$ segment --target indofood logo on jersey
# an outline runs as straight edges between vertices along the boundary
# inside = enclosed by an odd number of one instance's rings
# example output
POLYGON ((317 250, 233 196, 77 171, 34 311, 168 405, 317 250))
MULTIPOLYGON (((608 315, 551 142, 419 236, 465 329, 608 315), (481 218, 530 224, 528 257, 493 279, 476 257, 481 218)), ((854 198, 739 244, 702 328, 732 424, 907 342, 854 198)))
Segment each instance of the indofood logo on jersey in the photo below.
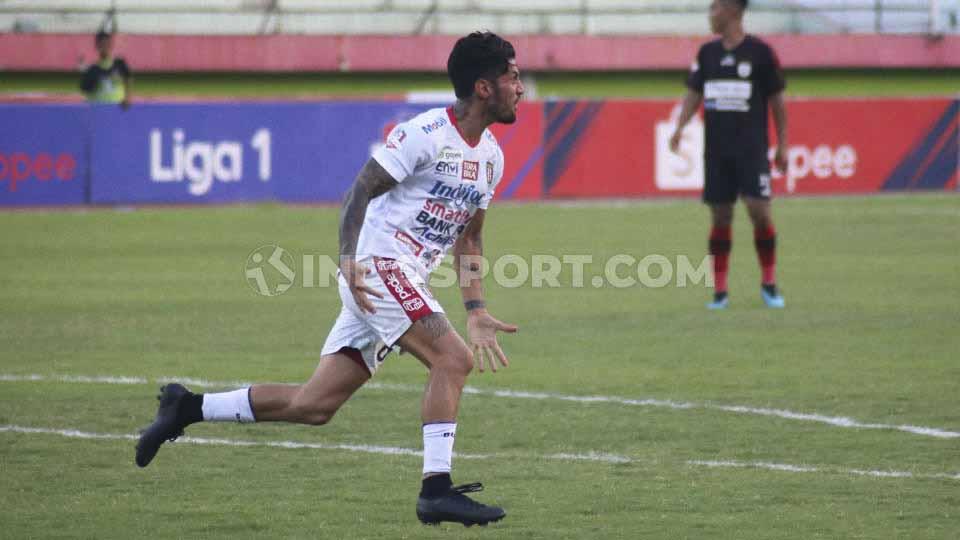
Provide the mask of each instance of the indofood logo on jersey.
POLYGON ((473 185, 465 185, 451 186, 441 181, 436 181, 429 194, 437 198, 452 202, 458 206, 462 206, 468 203, 474 206, 479 206, 483 198, 483 194, 478 191, 473 185))

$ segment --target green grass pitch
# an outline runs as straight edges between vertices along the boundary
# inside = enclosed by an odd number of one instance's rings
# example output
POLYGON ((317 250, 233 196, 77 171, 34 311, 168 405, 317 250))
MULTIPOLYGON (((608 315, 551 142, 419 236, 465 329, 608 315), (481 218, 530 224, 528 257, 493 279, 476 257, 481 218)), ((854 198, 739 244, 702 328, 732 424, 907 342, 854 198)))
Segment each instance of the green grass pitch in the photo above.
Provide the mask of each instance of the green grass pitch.
MULTIPOLYGON (((473 374, 469 384, 480 391, 463 398, 456 451, 475 456, 454 458, 455 482, 483 481, 488 489, 478 498, 506 506, 508 518, 485 529, 419 526, 413 513, 421 463, 417 456, 368 453, 346 449, 274 448, 262 444, 279 441, 420 449, 419 394, 426 371, 410 356, 391 356, 371 387, 360 391, 328 426, 197 425, 188 436, 262 443, 246 447, 180 442, 165 446, 149 469, 135 468, 132 440, 11 431, 13 425, 127 437, 153 417, 158 377, 293 382, 309 377, 340 304, 335 289, 295 286, 279 297, 258 296, 243 279, 244 260, 258 246, 276 243, 294 254, 335 254, 337 209, 265 205, 209 208, 0 212, 0 494, 3 538, 336 538, 369 539, 493 538, 514 539, 955 539, 960 501, 959 439, 888 428, 851 427, 761 413, 765 408, 849 419, 857 424, 908 425, 960 432, 957 293, 960 288, 960 200, 953 194, 784 199, 774 202, 780 238, 780 280, 789 306, 781 312, 762 308, 751 231, 742 212, 735 226, 731 281, 732 307, 721 314, 703 309, 711 290, 697 286, 573 288, 566 270, 558 288, 502 288, 488 278, 487 295, 493 314, 522 328, 501 340, 513 364, 497 374, 473 374), (66 382, 58 376, 142 377, 147 383, 66 382), (628 463, 581 460, 557 455, 621 455, 628 463), (556 397, 601 396, 657 402, 563 400, 556 397), (549 393, 540 399, 491 394, 495 390, 549 393), (704 467, 702 461, 731 462, 749 466, 704 467), (664 401, 692 405, 672 409, 664 401)), ((602 261, 615 254, 704 257, 707 211, 695 201, 493 206, 488 214, 485 246, 489 256, 590 254, 595 262, 585 268, 586 282, 602 271, 602 261)), ((435 290, 458 330, 465 323, 456 289, 435 290)))

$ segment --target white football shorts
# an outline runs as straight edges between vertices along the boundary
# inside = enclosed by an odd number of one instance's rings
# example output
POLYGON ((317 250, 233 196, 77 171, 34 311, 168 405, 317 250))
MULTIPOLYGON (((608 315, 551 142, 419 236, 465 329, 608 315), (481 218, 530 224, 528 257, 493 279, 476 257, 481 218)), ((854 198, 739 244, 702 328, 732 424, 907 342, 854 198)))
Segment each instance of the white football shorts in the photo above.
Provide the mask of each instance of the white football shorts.
POLYGON ((442 307, 435 299, 424 282, 413 269, 404 270, 404 265, 393 259, 375 257, 359 261, 373 271, 366 276, 366 285, 383 295, 383 299, 367 295, 377 312, 373 314, 362 311, 356 303, 344 278, 338 273, 338 287, 343 307, 321 351, 322 355, 334 354, 345 348, 359 350, 366 368, 372 377, 383 362, 397 340, 418 320, 432 313, 445 313, 442 307))

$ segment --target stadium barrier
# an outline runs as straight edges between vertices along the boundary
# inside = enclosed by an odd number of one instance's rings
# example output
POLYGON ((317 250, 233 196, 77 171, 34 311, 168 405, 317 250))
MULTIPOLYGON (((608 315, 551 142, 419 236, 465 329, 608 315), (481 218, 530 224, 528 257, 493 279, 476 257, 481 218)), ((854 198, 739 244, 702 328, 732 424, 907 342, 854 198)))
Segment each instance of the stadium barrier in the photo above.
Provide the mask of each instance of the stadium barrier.
MULTIPOLYGON (((140 104, 125 112, 115 106, 15 104, 0 105, 7 129, 0 132, 0 206, 101 204, 106 205, 258 202, 329 203, 339 201, 365 160, 393 126, 430 106, 399 102, 320 102, 312 103, 234 103, 140 104)), ((696 119, 688 126, 679 156, 667 149, 677 113, 675 101, 655 101, 560 101, 523 103, 517 124, 494 126, 508 161, 497 197, 516 200, 629 197, 696 197, 702 185, 703 123, 696 119)), ((958 189, 958 99, 789 100, 790 120, 789 173, 773 175, 772 186, 776 194, 849 194, 896 190, 939 190, 958 189)))
MULTIPOLYGON (((288 72, 403 72, 414 71, 443 72, 455 36, 433 35, 410 36, 366 35, 345 36, 325 35, 287 35, 251 36, 120 34, 117 39, 117 55, 127 57, 136 72, 207 72, 211 71, 288 72)), ((521 35, 509 37, 520 52, 518 59, 521 69, 532 71, 585 71, 687 69, 707 36, 655 36, 521 35)), ((934 39, 919 35, 847 34, 809 35, 780 34, 763 36, 777 50, 784 66, 790 69, 877 68, 914 68, 947 69, 960 67, 960 35, 947 35, 934 39)), ((91 36, 82 34, 0 33, 0 69, 14 71, 73 71, 96 59, 91 36)))

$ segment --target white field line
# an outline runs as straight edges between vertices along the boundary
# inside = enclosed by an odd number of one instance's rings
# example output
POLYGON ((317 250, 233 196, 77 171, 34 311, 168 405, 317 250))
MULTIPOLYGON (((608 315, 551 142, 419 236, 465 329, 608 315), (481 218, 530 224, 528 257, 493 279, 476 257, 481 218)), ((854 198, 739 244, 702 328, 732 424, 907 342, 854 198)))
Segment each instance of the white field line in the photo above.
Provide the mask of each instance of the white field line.
MULTIPOLYGON (((766 462, 754 462, 690 460, 687 465, 714 468, 761 469, 794 473, 813 473, 836 474, 881 478, 936 479, 960 480, 960 473, 921 474, 904 471, 895 471, 848 469, 831 467, 782 464, 766 462)), ((252 441, 218 438, 182 437, 176 441, 180 444, 241 447, 259 447, 289 449, 305 449, 354 452, 387 455, 422 457, 421 451, 407 448, 370 445, 309 443, 290 441, 252 441)), ((630 463, 632 459, 619 455, 590 452, 583 454, 560 453, 556 454, 511 453, 507 454, 471 454, 455 453, 457 459, 477 460, 496 459, 508 457, 524 459, 613 463, 630 463)), ((15 433, 35 435, 57 435, 69 438, 93 440, 114 440, 133 441, 138 439, 138 435, 87 432, 71 429, 40 428, 11 425, 0 425, 0 433, 15 433)))
MULTIPOLYGON (((342 451, 386 455, 422 457, 422 451, 408 448, 358 444, 330 443, 313 443, 289 441, 253 441, 219 438, 209 438, 184 436, 177 439, 176 444, 182 443, 200 445, 242 447, 261 447, 291 449, 304 449, 342 451)), ((574 461, 612 463, 630 463, 632 459, 619 455, 593 452, 573 454, 564 453, 552 454, 518 453, 492 454, 467 454, 458 452, 453 455, 458 459, 481 460, 503 458, 512 458, 559 461, 574 461)), ((100 440, 117 440, 134 441, 138 439, 138 435, 87 432, 78 430, 19 426, 15 425, 0 425, 0 433, 10 433, 56 435, 69 438, 100 440)))
MULTIPOLYGON (((737 405, 728 405, 711 403, 683 402, 655 399, 636 399, 613 396, 582 396, 509 390, 487 390, 468 386, 464 390, 465 394, 517 399, 550 400, 589 404, 595 403, 642 407, 667 408, 677 410, 704 409, 759 416, 775 417, 790 420, 820 423, 842 428, 857 429, 891 430, 929 437, 948 439, 960 438, 960 433, 939 428, 911 425, 898 425, 862 422, 848 417, 829 416, 815 413, 805 413, 788 410, 737 405)), ((150 380, 139 377, 52 375, 22 375, 0 374, 0 382, 12 382, 25 381, 38 382, 47 381, 73 383, 135 384, 148 384, 150 380)), ((250 382, 236 381, 230 382, 174 377, 160 377, 153 380, 157 383, 179 382, 188 386, 203 388, 233 388, 249 386, 250 382)), ((371 382, 363 387, 374 390, 410 392, 421 393, 422 386, 371 382)))
POLYGON ((687 465, 715 468, 738 468, 759 469, 797 473, 829 473, 880 478, 938 479, 960 480, 960 473, 923 474, 904 471, 867 470, 855 469, 849 469, 819 466, 798 465, 762 462, 721 461, 705 460, 690 460, 687 465))

